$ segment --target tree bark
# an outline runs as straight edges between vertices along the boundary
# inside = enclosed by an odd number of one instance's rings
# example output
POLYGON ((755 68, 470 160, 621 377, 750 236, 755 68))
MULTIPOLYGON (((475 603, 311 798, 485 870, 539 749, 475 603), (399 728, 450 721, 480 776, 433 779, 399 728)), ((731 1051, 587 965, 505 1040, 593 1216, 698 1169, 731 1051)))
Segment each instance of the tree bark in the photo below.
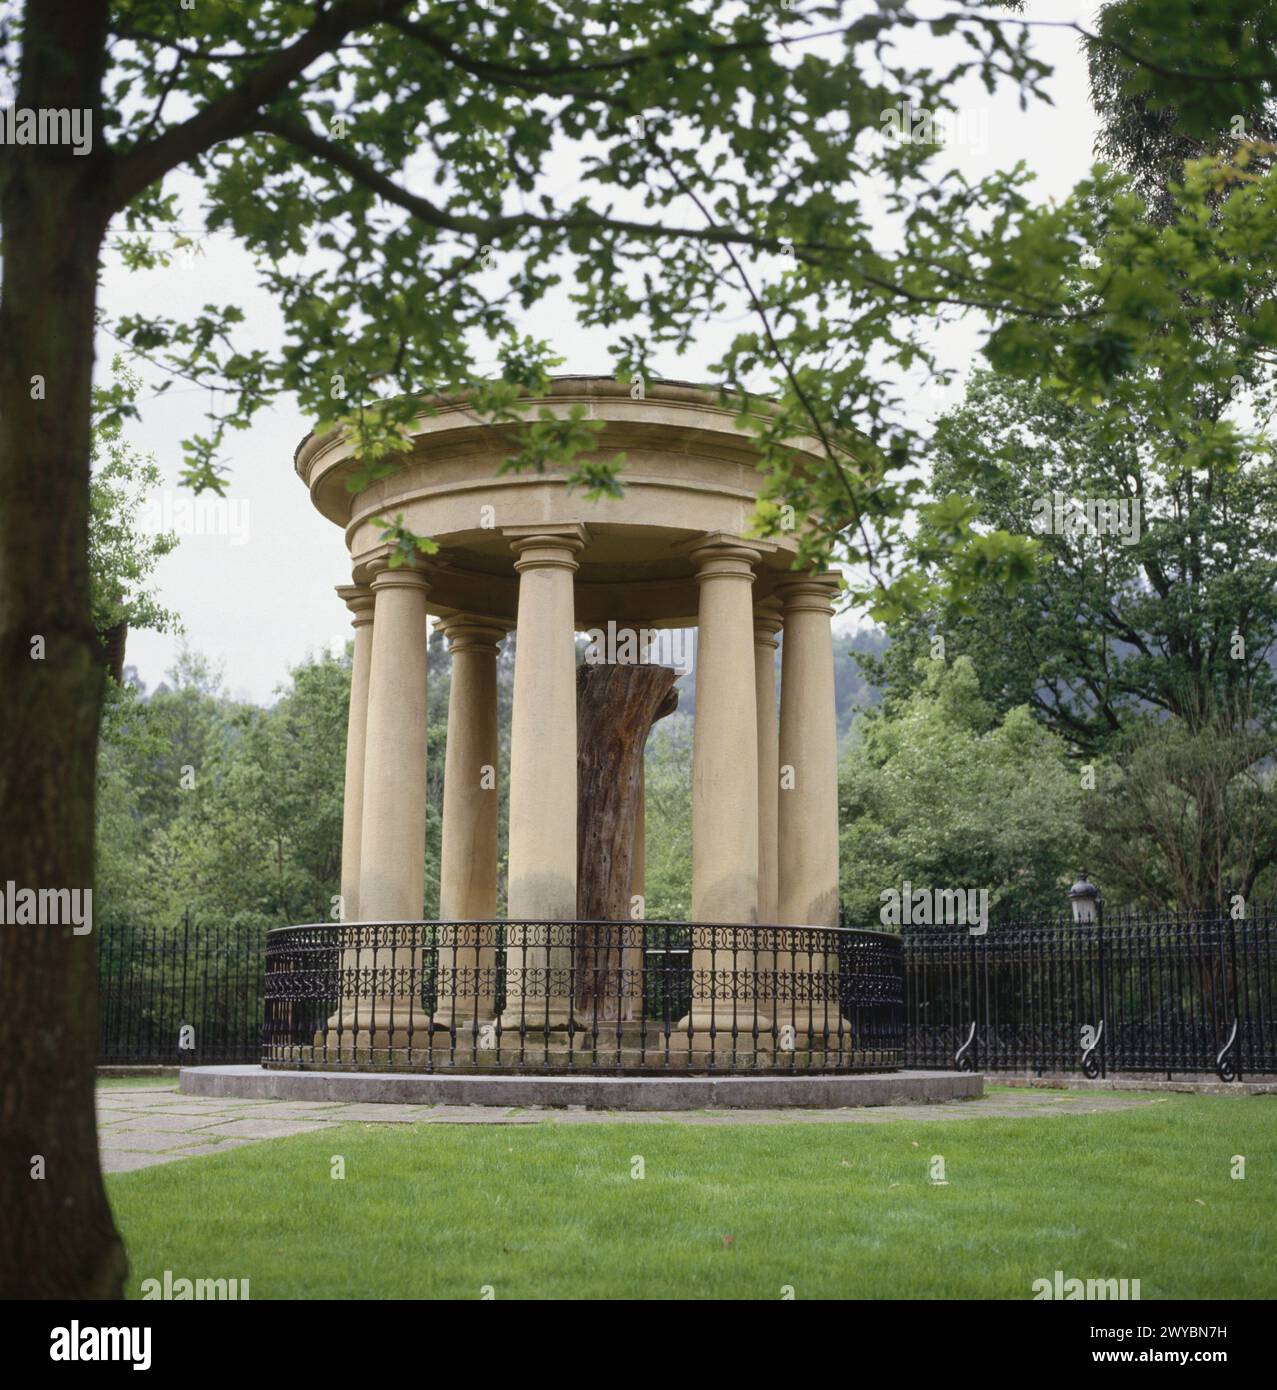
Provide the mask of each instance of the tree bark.
MULTIPOLYGON (((577 696, 578 751, 577 916, 583 922, 625 923, 629 920, 638 789, 644 751, 651 725, 677 707, 676 671, 658 665, 588 664, 578 667, 577 696)), ((622 927, 578 927, 575 972, 574 1010, 582 1017, 616 1019, 620 1000, 617 986, 622 966, 622 927)))
MULTIPOLYGON (((95 763, 103 674, 101 647, 90 620, 88 553, 89 466, 94 325, 98 260, 108 214, 103 190, 110 157, 100 146, 99 99, 107 7, 105 0, 42 0, 27 7, 16 107, 92 111, 94 151, 86 156, 58 146, 9 146, 0 151, 0 221, 3 227, 3 283, 0 289, 0 646, 4 676, 4 717, 0 721, 0 886, 11 879, 18 888, 91 890, 93 882, 95 763)), ((97 1044, 96 941, 66 924, 0 926, 0 1298, 113 1298, 121 1296, 126 1263, 102 1185, 93 1109, 97 1044)))

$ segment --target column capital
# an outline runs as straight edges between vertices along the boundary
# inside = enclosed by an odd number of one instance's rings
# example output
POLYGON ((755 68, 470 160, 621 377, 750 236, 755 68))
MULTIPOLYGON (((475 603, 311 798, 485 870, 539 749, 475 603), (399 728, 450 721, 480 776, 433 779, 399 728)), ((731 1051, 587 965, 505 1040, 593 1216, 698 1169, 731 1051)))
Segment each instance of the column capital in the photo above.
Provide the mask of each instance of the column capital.
POLYGON ((423 570, 406 566, 393 569, 383 562, 378 566, 369 567, 373 570, 369 586, 373 593, 386 589, 397 588, 418 589, 424 593, 428 593, 431 586, 431 576, 423 570))
POLYGON ((372 622, 375 599, 370 586, 363 584, 353 584, 348 586, 337 586, 336 592, 342 599, 352 614, 352 626, 357 628, 372 622))
POLYGON ((509 634, 513 625, 505 621, 468 613, 454 613, 439 618, 434 622, 435 630, 446 637, 450 653, 469 650, 479 650, 495 655, 500 642, 509 634))
POLYGON ((576 557, 590 539, 588 528, 582 523, 547 523, 503 528, 502 532, 516 555, 515 568, 519 573, 530 569, 551 568, 566 568, 574 572, 578 567, 576 557))
POLYGON ((675 553, 687 554, 696 568, 696 577, 699 583, 703 579, 729 576, 753 579, 755 566, 776 547, 770 542, 743 538, 724 531, 704 533, 675 547, 675 553))
POLYGON ((783 603, 784 617, 796 612, 806 611, 822 613, 832 616, 835 611, 832 600, 843 588, 842 576, 834 570, 801 574, 792 574, 778 580, 775 587, 783 603))
POLYGON ((754 606, 754 623, 755 645, 774 649, 778 647, 777 635, 783 627, 782 606, 780 599, 772 597, 757 602, 754 606))

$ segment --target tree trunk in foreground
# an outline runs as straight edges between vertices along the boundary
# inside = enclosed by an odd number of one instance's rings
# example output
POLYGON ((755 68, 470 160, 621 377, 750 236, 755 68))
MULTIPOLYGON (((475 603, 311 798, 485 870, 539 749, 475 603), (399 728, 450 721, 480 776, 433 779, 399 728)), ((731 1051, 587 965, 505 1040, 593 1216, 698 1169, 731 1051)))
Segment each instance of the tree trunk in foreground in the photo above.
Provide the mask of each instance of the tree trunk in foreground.
MULTIPOLYGON (((578 748, 577 919, 622 923, 629 920, 638 788, 644 751, 651 724, 677 707, 676 671, 662 666, 626 664, 588 664, 578 667, 577 696, 578 748)), ((574 1011, 582 1018, 593 1016, 596 999, 599 1020, 616 1018, 622 965, 621 927, 582 927, 578 933, 574 1011)))
MULTIPOLYGON (((106 152, 80 156, 55 145, 1 148, 0 223, 3 227, 3 283, 0 289, 0 863, 0 887, 91 891, 93 880, 95 763, 103 674, 99 641, 89 619, 88 526, 91 389, 97 265, 106 217, 101 192, 106 152)), ((63 924, 0 925, 0 1298, 119 1298, 126 1266, 101 1179, 94 1111, 97 1023, 96 938, 63 924)), ((106 0, 43 0, 28 7, 16 107, 89 109, 97 118, 106 0)))

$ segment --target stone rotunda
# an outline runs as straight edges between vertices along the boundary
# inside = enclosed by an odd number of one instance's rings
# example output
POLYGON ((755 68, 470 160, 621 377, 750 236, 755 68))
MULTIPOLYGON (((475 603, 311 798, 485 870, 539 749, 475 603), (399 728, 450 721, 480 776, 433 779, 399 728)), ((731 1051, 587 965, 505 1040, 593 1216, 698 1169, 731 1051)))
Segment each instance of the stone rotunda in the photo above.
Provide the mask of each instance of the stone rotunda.
MULTIPOLYGON (((307 436, 294 460, 318 510, 345 531, 352 582, 338 591, 353 615, 354 654, 345 783, 341 927, 295 928, 287 946, 275 947, 275 1021, 296 1045, 268 1056, 295 1063, 308 1043, 316 1057, 391 1060, 423 1050, 430 1068, 512 1050, 524 1061, 531 1034, 547 1065, 553 1047, 580 1056, 582 1033, 645 1058, 660 1032, 667 1065, 673 1036, 690 1058, 705 1051, 749 1057, 755 1066, 788 1051, 818 1065, 873 1065, 862 1029, 848 1018, 849 960, 865 959, 870 992, 883 985, 880 934, 857 932, 859 957, 836 938, 839 886, 835 704, 831 625, 838 575, 794 571, 795 541, 747 536, 761 481, 756 437, 715 394, 685 384, 654 382, 639 400, 612 378, 562 377, 526 408, 565 416, 577 404, 602 425, 594 447, 603 459, 624 452, 623 497, 588 500, 556 472, 501 474, 515 448, 516 427, 484 421, 459 397, 419 415, 400 468, 352 493, 347 482, 357 466, 342 435, 307 436), (665 628, 697 628, 692 785, 692 919, 676 946, 670 924, 579 921, 577 633, 634 628, 641 651, 665 628), (427 799, 427 640, 432 620, 452 652, 441 843, 440 923, 422 923, 427 799), (508 633, 517 633, 509 771, 508 887, 505 920, 498 924, 497 654, 508 633), (440 547, 412 567, 391 568, 383 522, 402 514, 404 527, 440 547), (681 948, 691 996, 671 1018, 669 962, 681 948), (304 1003, 326 997, 309 1024, 304 1003), (777 646, 782 649, 779 709, 776 694, 777 646)), ((641 901, 642 806, 633 855, 616 857, 628 889, 641 901)), ((819 460, 817 441, 797 439, 792 450, 819 460)))

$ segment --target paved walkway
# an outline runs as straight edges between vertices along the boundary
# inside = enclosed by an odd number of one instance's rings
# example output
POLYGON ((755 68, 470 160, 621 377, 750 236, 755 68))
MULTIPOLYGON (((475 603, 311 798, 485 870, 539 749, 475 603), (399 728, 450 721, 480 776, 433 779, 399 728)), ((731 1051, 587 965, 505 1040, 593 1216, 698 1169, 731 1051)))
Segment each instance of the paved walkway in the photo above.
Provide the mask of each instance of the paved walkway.
POLYGON ((687 1124, 704 1126, 810 1123, 831 1124, 995 1118, 1033 1118, 1063 1114, 1099 1113, 1165 1103, 1165 1098, 1127 1093, 992 1094, 976 1100, 926 1105, 849 1108, 838 1110, 777 1110, 634 1112, 457 1106, 255 1100, 181 1095, 173 1085, 154 1087, 100 1087, 98 1091, 99 1132, 104 1171, 121 1172, 237 1148, 263 1140, 287 1137, 353 1122, 403 1124, 687 1124))

